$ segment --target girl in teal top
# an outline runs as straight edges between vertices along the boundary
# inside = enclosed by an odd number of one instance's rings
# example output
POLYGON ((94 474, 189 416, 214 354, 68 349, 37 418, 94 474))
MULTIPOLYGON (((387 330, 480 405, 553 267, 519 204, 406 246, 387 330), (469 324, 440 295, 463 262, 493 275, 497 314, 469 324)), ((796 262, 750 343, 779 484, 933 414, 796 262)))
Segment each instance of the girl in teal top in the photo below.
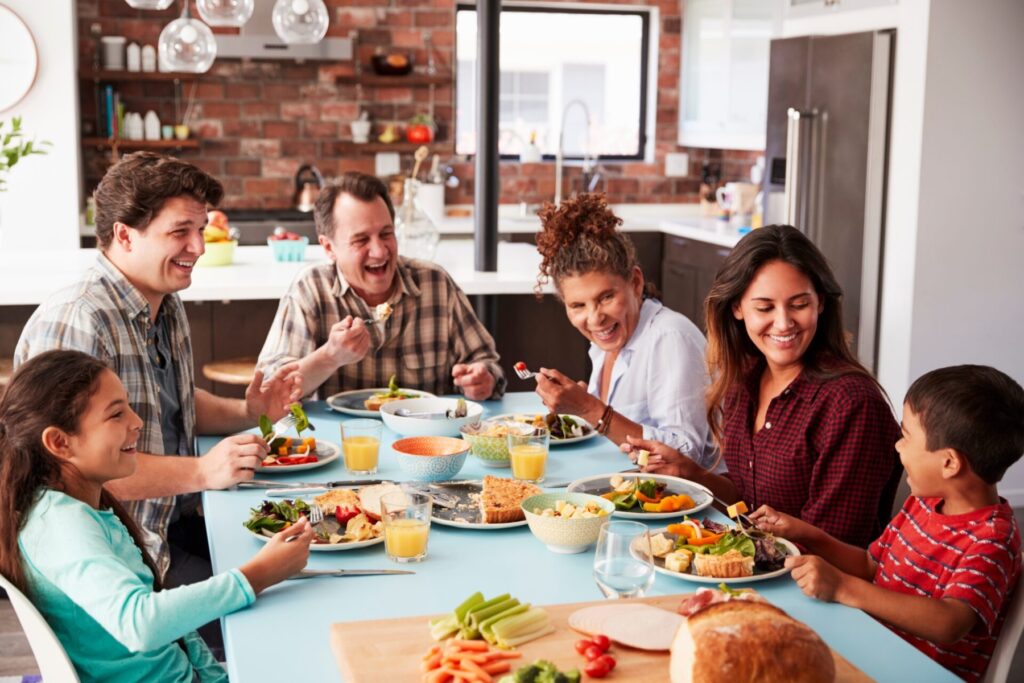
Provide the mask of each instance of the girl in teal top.
POLYGON ((227 681, 227 675, 195 632, 196 627, 251 604, 258 593, 305 567, 313 531, 305 520, 278 534, 246 565, 198 583, 163 591, 150 558, 143 551, 138 527, 103 487, 106 482, 132 474, 136 465, 136 447, 141 421, 128 404, 126 391, 117 376, 100 361, 78 351, 53 351, 40 354, 20 367, 0 401, 0 568, 1 572, 31 598, 59 638, 83 681, 227 681), (284 543, 292 535, 297 542, 284 543))

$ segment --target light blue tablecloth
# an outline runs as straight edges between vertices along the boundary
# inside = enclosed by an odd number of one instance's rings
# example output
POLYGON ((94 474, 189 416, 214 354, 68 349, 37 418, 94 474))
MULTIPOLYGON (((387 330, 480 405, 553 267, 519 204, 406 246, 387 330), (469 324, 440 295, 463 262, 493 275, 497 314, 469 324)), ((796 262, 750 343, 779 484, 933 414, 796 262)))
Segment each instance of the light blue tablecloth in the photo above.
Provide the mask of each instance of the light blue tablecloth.
MULTIPOLYGON (((525 527, 491 531, 455 529, 434 524, 431 529, 428 560, 411 566, 416 575, 332 578, 286 582, 263 593, 253 606, 223 619, 230 679, 238 683, 293 680, 322 682, 341 679, 329 645, 329 628, 331 623, 445 613, 477 589, 490 596, 507 592, 537 605, 597 600, 602 596, 592 578, 592 552, 565 556, 549 552, 525 527)), ((788 576, 756 584, 756 588, 770 601, 815 629, 830 646, 877 681, 954 681, 959 680, 864 613, 839 605, 818 602, 804 596, 788 576)), ((247 561, 262 546, 241 526, 251 508, 263 498, 262 490, 246 490, 205 492, 204 501, 214 572, 224 571, 247 561)), ((606 438, 597 437, 583 443, 551 449, 547 478, 549 482, 626 469, 631 463, 606 438)), ((395 568, 380 545, 351 551, 312 553, 309 568, 395 568)), ((535 393, 518 393, 485 404, 485 415, 543 410, 535 393)), ((343 417, 319 402, 306 406, 319 438, 339 442, 338 424, 343 417)), ((324 467, 286 477, 291 480, 320 481, 349 478, 340 459, 324 467)), ((397 437, 386 429, 382 441, 379 477, 400 480, 403 475, 387 446, 397 437)), ((692 593, 698 585, 658 574, 651 595, 692 593)), ((472 478, 508 472, 482 467, 471 455, 459 477, 472 478)), ((381 680, 418 680, 416 672, 381 672, 381 680)), ((199 444, 204 453, 217 439, 203 437, 199 444)))

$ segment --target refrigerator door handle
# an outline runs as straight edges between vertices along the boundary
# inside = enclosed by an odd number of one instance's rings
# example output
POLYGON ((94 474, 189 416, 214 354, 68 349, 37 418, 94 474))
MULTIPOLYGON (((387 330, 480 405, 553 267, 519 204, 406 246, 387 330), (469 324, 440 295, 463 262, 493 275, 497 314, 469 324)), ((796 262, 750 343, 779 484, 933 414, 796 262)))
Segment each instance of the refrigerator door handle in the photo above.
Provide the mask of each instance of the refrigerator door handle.
POLYGON ((785 193, 786 222, 810 236, 810 206, 811 195, 805 171, 810 171, 813 177, 814 169, 813 159, 809 164, 813 168, 803 169, 806 144, 803 138, 805 128, 811 127, 812 137, 810 144, 810 152, 815 155, 817 146, 813 137, 813 125, 818 112, 814 110, 801 110, 790 107, 787 112, 787 143, 785 193), (803 126, 806 121, 810 126, 803 126))

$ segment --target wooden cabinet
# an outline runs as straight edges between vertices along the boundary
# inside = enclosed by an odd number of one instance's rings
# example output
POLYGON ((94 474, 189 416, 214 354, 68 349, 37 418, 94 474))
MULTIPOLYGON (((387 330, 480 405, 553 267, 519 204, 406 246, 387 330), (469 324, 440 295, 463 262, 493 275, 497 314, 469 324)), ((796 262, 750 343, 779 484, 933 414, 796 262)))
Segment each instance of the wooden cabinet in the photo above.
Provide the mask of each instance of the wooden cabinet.
POLYGON ((664 238, 664 255, 662 265, 662 300, 664 304, 689 318, 702 330, 706 330, 704 318, 704 302, 714 282, 718 270, 730 252, 729 248, 680 237, 666 236, 664 238))

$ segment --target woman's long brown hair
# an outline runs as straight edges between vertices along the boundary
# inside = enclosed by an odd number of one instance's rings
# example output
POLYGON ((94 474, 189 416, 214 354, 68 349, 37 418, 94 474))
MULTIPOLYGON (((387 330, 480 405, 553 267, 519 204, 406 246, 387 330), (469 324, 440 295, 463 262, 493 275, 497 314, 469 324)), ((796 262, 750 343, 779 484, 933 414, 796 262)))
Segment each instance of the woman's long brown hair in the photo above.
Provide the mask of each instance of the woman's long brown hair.
POLYGON ((723 404, 730 389, 744 381, 747 375, 764 357, 748 336, 744 321, 735 319, 733 311, 760 268, 771 261, 781 261, 789 264, 808 277, 824 307, 818 319, 815 335, 803 357, 804 372, 813 380, 820 381, 848 374, 858 374, 869 378, 885 397, 885 392, 852 352, 842 322, 842 290, 823 254, 806 236, 792 226, 773 225, 755 230, 742 238, 718 271, 714 284, 705 302, 705 315, 708 341, 706 355, 708 370, 712 380, 706 394, 707 419, 720 452, 723 446, 723 404))
MULTIPOLYGON (((27 583, 18 544, 18 534, 23 527, 28 512, 44 488, 63 490, 66 473, 71 465, 54 455, 43 445, 42 434, 47 427, 56 427, 70 434, 76 433, 91 396, 95 393, 100 375, 109 368, 98 359, 77 351, 47 351, 28 361, 18 369, 0 400, 0 572, 27 595, 27 583)), ((129 514, 105 489, 101 494, 100 505, 112 509, 142 552, 143 560, 153 573, 155 590, 161 589, 160 575, 144 548, 139 528, 129 514)))

